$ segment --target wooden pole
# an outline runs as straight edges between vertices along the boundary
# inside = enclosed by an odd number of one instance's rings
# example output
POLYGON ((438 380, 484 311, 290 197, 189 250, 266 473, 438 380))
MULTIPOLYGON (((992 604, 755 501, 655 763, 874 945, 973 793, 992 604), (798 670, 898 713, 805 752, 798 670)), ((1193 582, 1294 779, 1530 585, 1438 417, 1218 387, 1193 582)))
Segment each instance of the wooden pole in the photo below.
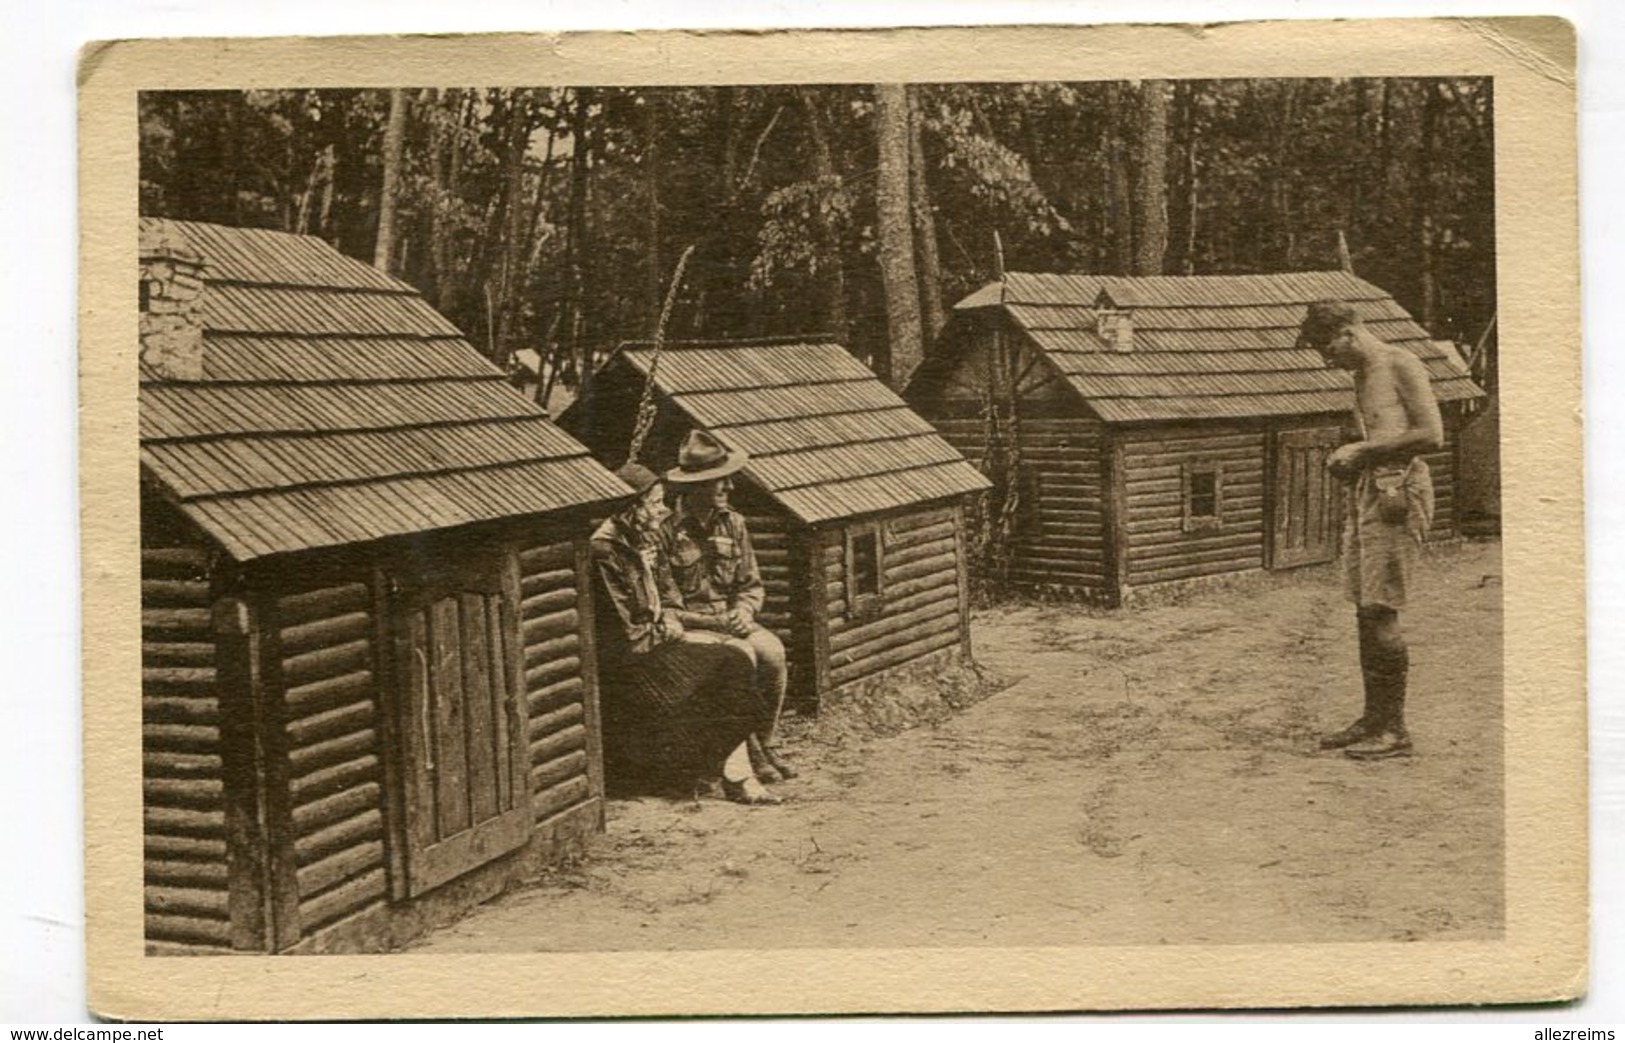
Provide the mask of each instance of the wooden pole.
POLYGON ((629 443, 626 459, 630 463, 636 460, 653 426, 656 414, 654 395, 666 329, 687 264, 695 249, 695 245, 690 244, 680 257, 670 284, 654 331, 653 354, 637 412, 633 434, 629 443))

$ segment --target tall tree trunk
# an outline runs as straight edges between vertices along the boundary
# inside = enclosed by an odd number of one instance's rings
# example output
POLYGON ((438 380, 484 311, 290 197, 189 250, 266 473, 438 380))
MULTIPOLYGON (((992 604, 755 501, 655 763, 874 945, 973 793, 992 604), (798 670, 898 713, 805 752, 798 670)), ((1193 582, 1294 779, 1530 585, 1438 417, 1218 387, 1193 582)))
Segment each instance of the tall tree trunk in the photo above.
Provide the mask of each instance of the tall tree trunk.
MULTIPOLYGON (((447 150, 441 196, 442 204, 454 204, 461 200, 463 173, 465 161, 464 142, 479 102, 478 92, 452 87, 447 94, 447 108, 453 130, 446 144, 447 150)), ((439 222, 437 267, 440 281, 440 310, 450 315, 458 315, 474 274, 474 263, 454 254, 450 225, 446 222, 444 213, 436 213, 439 222)))
MULTIPOLYGON (((228 144, 229 165, 233 180, 237 179, 244 168, 243 155, 243 136, 240 101, 234 100, 227 107, 227 121, 226 132, 228 144)), ((231 191, 231 223, 240 226, 244 223, 242 205, 243 192, 239 191, 231 191)), ((285 222, 283 230, 287 230, 285 222)))
POLYGON ((428 122, 428 152, 430 184, 430 197, 424 218, 428 248, 425 263, 426 272, 425 289, 428 298, 440 311, 447 309, 448 252, 442 208, 446 194, 444 112, 440 90, 436 88, 424 88, 419 96, 428 122))
MULTIPOLYGON (((1370 153, 1368 149, 1360 149, 1356 158, 1348 167, 1346 182, 1343 226, 1356 241, 1360 240, 1364 207, 1363 196, 1365 181, 1369 175, 1370 153)), ((1370 81, 1363 78, 1354 79, 1355 101, 1349 140, 1355 142, 1370 141, 1368 124, 1371 120, 1370 81)))
POLYGON ((909 151, 908 98, 902 84, 877 84, 874 89, 878 166, 876 194, 879 258, 886 309, 888 334, 885 354, 876 370, 895 388, 901 388, 923 358, 923 340, 909 201, 909 151))
POLYGON ((656 88, 647 93, 644 111, 644 175, 645 205, 647 210, 645 304, 646 326, 651 332, 655 329, 663 302, 664 293, 662 268, 660 172, 660 134, 665 112, 663 90, 656 88))
POLYGON ((322 188, 317 233, 330 242, 335 240, 332 224, 333 219, 332 215, 335 192, 335 173, 337 162, 334 146, 329 145, 324 152, 325 162, 324 167, 325 175, 322 188))
POLYGON ((546 214, 557 135, 555 115, 550 113, 547 123, 544 152, 537 179, 537 187, 533 200, 525 238, 529 248, 529 255, 525 265, 526 284, 529 285, 539 261, 546 238, 540 234, 542 217, 546 214))
POLYGON ((1096 218, 1091 252, 1093 272, 1110 272, 1116 219, 1113 209, 1114 136, 1116 127, 1114 117, 1115 95, 1113 86, 1108 84, 1105 88, 1104 118, 1099 120, 1099 139, 1096 151, 1099 177, 1098 198, 1101 204, 1094 210, 1096 218))
MULTIPOLYGON (((825 281, 825 324, 829 333, 840 343, 850 348, 850 332, 847 308, 847 293, 843 246, 828 212, 824 207, 817 207, 815 211, 824 257, 823 267, 830 273, 825 281)), ((813 166, 820 193, 836 191, 841 187, 841 179, 834 163, 816 90, 802 85, 796 89, 807 118, 809 134, 813 145, 813 166)))
POLYGON ((331 182, 330 169, 332 158, 332 147, 328 146, 317 152, 306 186, 299 197, 294 232, 301 235, 311 234, 313 230, 313 221, 316 207, 321 203, 323 185, 331 182))
POLYGON ((1125 129, 1128 119, 1127 85, 1115 82, 1108 84, 1108 148, 1107 153, 1108 207, 1113 273, 1122 275, 1131 274, 1135 259, 1129 165, 1129 151, 1125 129))
POLYGON ((922 139, 923 114, 920 101, 921 86, 906 87, 909 112, 909 154, 910 198, 916 249, 917 269, 925 345, 932 342, 945 323, 945 310, 941 291, 940 264, 935 221, 926 174, 926 165, 922 139))
POLYGON ((507 361, 511 350, 512 328, 519 312, 520 272, 525 254, 523 232, 527 212, 524 205, 525 165, 534 128, 533 116, 528 96, 517 89, 510 99, 509 132, 504 160, 505 174, 503 200, 504 212, 501 269, 494 319, 496 326, 493 339, 497 356, 493 361, 503 366, 507 361))
POLYGON ((1438 335, 1438 285, 1435 269, 1435 199, 1436 189, 1433 171, 1437 158, 1436 147, 1437 126, 1442 100, 1438 85, 1431 81, 1422 81, 1423 93, 1419 149, 1415 167, 1417 180, 1413 192, 1413 218, 1414 240, 1417 248, 1418 296, 1421 303, 1421 322, 1431 335, 1438 335))
POLYGON ((584 298, 583 255, 585 250, 587 201, 590 145, 589 140, 590 88, 576 88, 571 124, 572 150, 566 249, 566 292, 568 319, 565 332, 569 360, 567 370, 578 381, 584 384, 589 366, 583 355, 584 298))
POLYGON ((1295 202, 1295 174, 1291 161, 1293 144, 1298 140, 1298 121, 1300 86, 1296 80, 1286 80, 1275 162, 1277 192, 1275 222, 1279 240, 1279 263, 1282 270, 1291 271, 1299 267, 1297 218, 1295 202))
POLYGON ((1372 208, 1374 213, 1380 214, 1384 213, 1389 201, 1393 155, 1393 136, 1394 93, 1397 88, 1397 80, 1385 79, 1379 82, 1378 168, 1376 174, 1377 195, 1372 208))
POLYGON ((1197 118, 1202 87, 1199 82, 1193 81, 1186 84, 1186 104, 1184 114, 1183 178, 1184 182, 1184 227, 1182 271, 1185 275, 1194 274, 1198 265, 1198 241, 1200 218, 1200 199, 1201 185, 1199 155, 1199 136, 1197 118))
POLYGON ((1167 181, 1166 170, 1167 148, 1167 109, 1166 86, 1163 81, 1149 80, 1141 84, 1136 203, 1135 275, 1162 275, 1168 240, 1167 181))
MULTIPOLYGON (((522 263, 520 284, 517 298, 520 303, 528 299, 536 284, 536 276, 544 247, 550 237, 541 234, 541 220, 547 208, 557 130, 556 111, 550 109, 546 119, 546 143, 525 233, 527 252, 522 263)), ((537 351, 546 354, 546 337, 556 326, 557 318, 556 314, 548 332, 532 331, 531 338, 537 351)))
POLYGON ((395 220, 405 135, 407 102, 404 89, 395 88, 390 91, 389 111, 384 140, 382 185, 380 191, 378 223, 373 265, 386 273, 392 270, 395 241, 395 220))
POLYGON ((486 97, 492 113, 493 135, 498 143, 497 190, 485 204, 482 227, 474 236, 463 282, 466 304, 464 312, 450 316, 473 335, 471 339, 478 350, 493 361, 500 361, 501 351, 497 343, 497 318, 501 297, 502 262, 505 254, 505 230, 508 224, 508 169, 511 156, 511 125, 507 119, 511 109, 498 89, 493 89, 486 97))

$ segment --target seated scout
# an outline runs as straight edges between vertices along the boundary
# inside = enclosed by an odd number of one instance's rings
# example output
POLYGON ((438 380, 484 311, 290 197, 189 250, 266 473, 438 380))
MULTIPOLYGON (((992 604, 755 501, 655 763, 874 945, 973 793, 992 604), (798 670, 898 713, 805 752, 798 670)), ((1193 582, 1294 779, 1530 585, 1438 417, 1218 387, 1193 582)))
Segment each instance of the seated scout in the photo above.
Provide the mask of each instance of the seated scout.
POLYGON ((777 703, 755 690, 753 659, 736 645, 684 641, 684 628, 672 606, 663 604, 660 593, 665 566, 658 553, 658 524, 665 511, 658 477, 640 465, 630 462, 616 473, 638 492, 634 501, 595 530, 590 544, 599 609, 597 614, 604 754, 608 778, 618 786, 647 790, 689 784, 721 774, 725 797, 746 804, 777 803, 752 771, 745 741, 749 735, 771 730, 778 711, 777 703))
POLYGON ((671 586, 665 593, 691 640, 720 642, 748 654, 754 666, 754 687, 760 701, 773 706, 773 721, 747 740, 750 759, 758 776, 768 783, 795 776, 796 771, 780 759, 771 743, 786 691, 786 657, 781 639, 754 620, 764 601, 764 590, 744 517, 729 506, 734 474, 747 463, 747 453, 728 448, 706 431, 694 429, 681 445, 677 466, 666 473, 666 481, 676 492, 676 508, 660 527, 661 548, 669 567, 671 586))

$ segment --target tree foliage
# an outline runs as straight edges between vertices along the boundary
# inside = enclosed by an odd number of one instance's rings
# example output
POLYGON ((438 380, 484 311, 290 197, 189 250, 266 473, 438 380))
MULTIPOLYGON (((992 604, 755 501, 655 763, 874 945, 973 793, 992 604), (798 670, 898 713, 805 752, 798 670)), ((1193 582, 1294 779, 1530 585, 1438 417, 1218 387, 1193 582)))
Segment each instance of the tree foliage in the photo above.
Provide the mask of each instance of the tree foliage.
MULTIPOLYGON (((696 248, 666 332, 671 338, 829 332, 878 365, 888 359, 888 318, 908 280, 896 278, 889 301, 881 266, 876 89, 865 85, 760 87, 426 88, 395 92, 402 143, 387 243, 391 269, 417 287, 500 363, 523 346, 557 359, 560 380, 577 381, 618 340, 650 336, 678 255, 696 248)), ((1251 272, 1336 267, 1342 232, 1356 273, 1388 289, 1437 335, 1476 339, 1495 311, 1492 89, 1488 79, 1302 79, 1120 83, 925 84, 907 90, 907 186, 916 278, 928 326, 939 308, 996 276, 995 232, 1009 269, 1117 273, 1160 267, 1170 273, 1251 272)), ((142 213, 315 234, 370 262, 378 245, 392 95, 387 89, 144 93, 140 99, 142 213)))

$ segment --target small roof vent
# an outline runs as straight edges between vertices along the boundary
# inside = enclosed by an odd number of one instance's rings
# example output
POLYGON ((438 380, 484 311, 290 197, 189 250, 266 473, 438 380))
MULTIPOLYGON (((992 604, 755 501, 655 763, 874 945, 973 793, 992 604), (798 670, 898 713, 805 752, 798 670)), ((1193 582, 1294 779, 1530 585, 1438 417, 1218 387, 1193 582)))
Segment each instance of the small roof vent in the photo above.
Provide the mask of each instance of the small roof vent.
POLYGON ((1133 323, 1131 313, 1127 309, 1118 307, 1108 292, 1103 288, 1097 295, 1094 306, 1097 336, 1112 350, 1118 352, 1129 352, 1133 350, 1133 323))

